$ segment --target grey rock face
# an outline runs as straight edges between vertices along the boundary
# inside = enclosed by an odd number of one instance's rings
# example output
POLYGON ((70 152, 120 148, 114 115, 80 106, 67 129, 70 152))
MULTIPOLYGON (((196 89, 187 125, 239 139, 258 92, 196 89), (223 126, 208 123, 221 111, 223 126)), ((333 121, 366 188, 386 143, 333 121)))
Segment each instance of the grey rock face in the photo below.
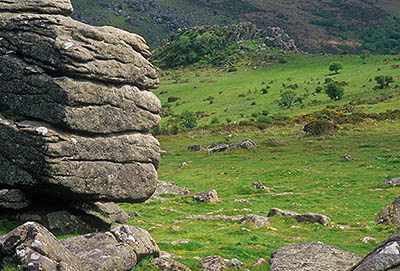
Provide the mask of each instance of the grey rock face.
POLYGON ((134 249, 127 244, 118 242, 114 235, 109 232, 98 232, 76 237, 65 239, 60 242, 74 255, 79 259, 84 271, 95 271, 102 270, 106 271, 123 270, 130 270, 136 265, 137 259, 134 249))
POLYGON ((299 222, 319 223, 325 226, 329 226, 331 222, 330 218, 328 216, 320 214, 313 213, 299 214, 295 212, 291 211, 282 210, 277 208, 273 208, 268 212, 268 217, 270 217, 274 216, 278 214, 285 216, 289 216, 295 219, 299 222))
MULTIPOLYGON (((154 193, 157 182, 157 169, 160 158, 159 142, 147 131, 159 123, 160 101, 149 89, 157 88, 159 84, 155 69, 148 59, 151 55, 149 48, 142 37, 111 27, 96 27, 83 24, 67 16, 73 11, 69 0, 52 1, 0 0, 0 172, 0 188, 18 189, 33 199, 30 207, 22 213, 7 211, 7 215, 22 223, 26 219, 38 220, 54 231, 70 231, 109 230, 111 223, 126 221, 126 214, 114 205, 103 202, 143 202, 154 193), (52 207, 63 201, 64 207, 52 207), (42 209, 43 205, 51 207, 42 209)), ((9 198, 0 197, 0 208, 10 209, 9 198)))
POLYGON ((319 242, 305 243, 298 243, 288 246, 280 248, 272 253, 270 261, 270 271, 330 271, 347 270, 359 262, 361 258, 352 253, 344 251, 334 246, 327 245, 319 242))
POLYGON ((29 206, 31 202, 29 198, 21 191, 17 189, 1 189, 0 192, 0 208, 11 209, 22 209, 29 206))
POLYGON ((49 0, 28 0, 12 1, 2 0, 0 3, 0 11, 19 12, 34 12, 56 14, 67 15, 71 15, 73 9, 70 0, 59 0, 55 1, 49 0))
POLYGON ((386 205, 377 215, 375 219, 375 222, 379 224, 392 224, 397 227, 400 227, 400 196, 398 196, 394 201, 386 205))
POLYGON ((86 214, 94 217, 91 219, 96 219, 100 222, 95 223, 103 223, 109 226, 113 223, 117 222, 118 223, 126 223, 128 220, 128 214, 120 207, 116 204, 112 202, 83 202, 72 205, 74 209, 83 211, 86 214))
POLYGON ((152 127, 158 124, 160 120, 159 113, 161 107, 160 102, 154 94, 148 91, 141 91, 138 87, 124 83, 120 85, 99 82, 97 77, 95 80, 85 79, 75 79, 67 72, 63 75, 56 77, 43 68, 35 64, 29 63, 24 59, 12 54, 0 55, 0 79, 1 83, 0 88, 0 104, 4 104, 17 114, 24 116, 42 120, 59 127, 84 132, 104 134, 116 132, 137 131, 147 131, 152 127))
POLYGON ((50 194, 61 198, 73 200, 100 200, 136 202, 145 200, 152 195, 156 187, 157 174, 156 170, 159 160, 159 146, 157 140, 150 135, 136 133, 110 137, 83 137, 57 130, 44 123, 30 122, 20 122, 16 123, 8 120, 0 120, 0 140, 9 143, 0 145, 0 163, 15 165, 15 171, 10 171, 0 179, 0 184, 12 185, 33 191, 50 194))
POLYGON ((400 271, 400 237, 399 232, 394 233, 396 234, 391 235, 388 239, 384 240, 381 244, 372 251, 361 261, 350 269, 347 271, 400 271))
POLYGON ((6 235, 0 237, 0 256, 6 259, 9 258, 16 258, 17 262, 21 265, 24 270, 68 271, 83 271, 82 266, 78 258, 62 245, 60 241, 44 227, 37 223, 28 222, 23 225, 15 229, 6 235))

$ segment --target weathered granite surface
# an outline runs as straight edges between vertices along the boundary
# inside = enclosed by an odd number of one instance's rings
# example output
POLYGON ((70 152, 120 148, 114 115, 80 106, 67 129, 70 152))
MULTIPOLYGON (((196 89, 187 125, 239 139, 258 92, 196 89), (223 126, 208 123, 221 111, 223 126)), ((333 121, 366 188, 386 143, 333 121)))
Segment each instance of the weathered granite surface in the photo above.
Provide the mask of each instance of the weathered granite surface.
POLYGON ((73 9, 70 0, 47 1, 0 0, 0 172, 0 191, 20 191, 27 201, 0 194, 0 216, 7 216, 21 223, 30 220, 38 221, 54 232, 84 232, 109 230, 112 223, 126 221, 127 214, 111 202, 143 202, 153 194, 157 185, 157 169, 160 158, 159 142, 149 133, 150 129, 159 123, 160 101, 150 90, 158 87, 159 83, 154 66, 149 62, 150 50, 142 37, 113 27, 97 27, 84 24, 69 17, 73 9))

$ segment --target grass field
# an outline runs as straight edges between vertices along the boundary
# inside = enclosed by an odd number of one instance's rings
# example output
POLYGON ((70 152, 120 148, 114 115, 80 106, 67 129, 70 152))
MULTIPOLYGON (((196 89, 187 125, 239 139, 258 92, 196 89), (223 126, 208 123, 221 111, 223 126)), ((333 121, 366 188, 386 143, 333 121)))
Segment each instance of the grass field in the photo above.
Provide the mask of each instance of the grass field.
MULTIPOLYGON (((391 226, 378 225, 373 221, 380 209, 400 194, 400 187, 379 185, 380 180, 400 176, 400 122, 390 120, 378 122, 369 119, 357 124, 343 124, 337 133, 329 137, 305 136, 301 125, 290 123, 283 126, 271 125, 262 130, 234 125, 184 131, 178 135, 158 136, 162 149, 166 151, 162 156, 159 172, 159 180, 170 181, 187 188, 193 193, 215 188, 221 200, 214 204, 199 203, 189 198, 170 197, 165 201, 135 204, 120 204, 127 212, 136 211, 141 216, 130 218, 128 223, 148 230, 162 250, 181 256, 175 260, 185 264, 193 270, 198 270, 196 257, 219 255, 225 258, 238 258, 251 270, 268 270, 268 264, 252 268, 257 258, 262 257, 268 260, 272 252, 280 247, 302 241, 320 241, 364 256, 396 229, 391 226), (239 224, 234 221, 200 221, 192 219, 181 219, 182 215, 192 214, 231 215, 254 214, 266 216, 271 208, 279 208, 300 213, 310 212, 324 214, 331 218, 333 224, 327 228, 318 224, 300 223, 291 218, 278 216, 270 218, 271 226, 255 229, 251 224, 239 224), (200 144, 204 147, 212 143, 235 141, 249 136, 258 146, 256 151, 240 150, 208 155, 206 151, 190 151, 185 148, 190 145, 200 144), (254 191, 249 184, 258 181, 264 183, 273 193, 254 191), (168 242, 189 238, 188 244, 173 245, 168 242), (234 199, 247 199, 252 204, 235 203, 234 199), (360 240, 367 236, 376 239, 366 244, 360 240), (353 159, 349 161, 344 159, 344 154, 351 154, 353 159), (179 230, 173 231, 169 228, 173 225, 179 226, 179 230), (178 169, 181 162, 186 162, 188 166, 178 169)), ((215 116, 225 125, 227 118, 237 122, 252 118, 252 114, 267 110, 272 115, 296 116, 322 109, 329 105, 344 105, 354 101, 370 101, 388 94, 386 98, 375 103, 361 103, 354 106, 353 111, 378 112, 400 108, 399 88, 394 87, 382 90, 373 90, 375 75, 392 75, 395 80, 393 86, 399 84, 400 72, 392 66, 400 64, 397 56, 370 56, 364 65, 359 57, 346 57, 293 55, 288 63, 263 67, 241 66, 237 72, 228 73, 223 69, 213 69, 162 71, 161 88, 155 91, 165 105, 169 97, 178 97, 182 99, 169 105, 175 116, 186 110, 203 111, 210 116, 199 119, 199 126, 207 126, 215 116), (298 84, 299 88, 295 90, 298 94, 310 93, 303 106, 297 105, 289 109, 279 107, 275 100, 279 99, 283 84, 298 84), (312 95, 316 86, 322 86, 326 78, 348 82, 343 99, 333 102, 323 93, 312 95), (345 67, 338 75, 332 75, 328 70, 329 63, 340 60, 345 67), (173 74, 180 73, 179 83, 174 83, 173 74), (261 94, 260 89, 269 85, 268 94, 261 94), (213 103, 202 100, 213 95, 213 103)), ((0 236, 10 230, 13 226, 3 221, 0 227, 0 236)), ((145 260, 133 270, 149 270, 145 260)), ((163 119, 163 126, 174 115, 163 119)))
MULTIPOLYGON (((175 197, 163 202, 159 201, 146 204, 122 205, 128 212, 134 210, 141 214, 139 218, 130 219, 129 223, 147 229, 157 241, 161 249, 184 257, 177 260, 196 270, 197 261, 192 257, 204 257, 210 255, 219 255, 226 258, 237 258, 245 263, 250 270, 266 270, 267 266, 251 267, 258 257, 270 258, 271 252, 282 246, 301 241, 321 241, 364 256, 395 229, 389 226, 376 225, 374 221, 375 215, 385 205, 399 194, 399 188, 394 186, 385 186, 378 184, 381 180, 400 175, 400 139, 398 135, 400 128, 400 122, 365 123, 355 126, 345 126, 337 135, 324 139, 306 136, 299 132, 301 127, 272 128, 262 131, 227 131, 220 133, 210 134, 199 131, 190 133, 192 139, 186 135, 160 137, 161 147, 168 152, 163 155, 158 178, 189 188, 192 193, 216 188, 222 201, 215 204, 196 203, 192 200, 175 197), (301 213, 312 212, 328 215, 333 222, 331 227, 325 227, 318 224, 298 223, 293 219, 285 217, 270 217, 271 226, 255 229, 250 225, 243 225, 230 221, 201 221, 179 218, 185 214, 206 214, 212 212, 222 215, 256 214, 266 216, 269 210, 274 207, 301 213), (257 151, 237 150, 231 152, 208 155, 205 151, 195 152, 185 149, 187 145, 199 144, 205 146, 214 142, 226 141, 228 134, 233 134, 232 140, 241 139, 247 135, 258 144, 257 151), (250 190, 250 184, 260 180, 275 193, 292 192, 292 194, 276 196, 250 190), (187 239, 191 240, 188 244, 175 246, 163 242, 174 240, 187 239), (252 205, 234 203, 234 199, 248 199, 252 205), (373 237, 376 241, 365 244, 360 240, 367 236, 373 237), (347 161, 342 157, 346 154, 352 154, 353 160, 347 161), (176 232, 169 229, 173 225, 178 225, 181 229, 176 232), (177 167, 184 161, 189 164, 181 170, 177 167), (269 137, 276 139, 279 143, 270 143, 269 137), (336 224, 350 226, 341 230, 336 224), (381 156, 384 160, 375 160, 381 156)), ((141 266, 134 270, 147 270, 141 266)))

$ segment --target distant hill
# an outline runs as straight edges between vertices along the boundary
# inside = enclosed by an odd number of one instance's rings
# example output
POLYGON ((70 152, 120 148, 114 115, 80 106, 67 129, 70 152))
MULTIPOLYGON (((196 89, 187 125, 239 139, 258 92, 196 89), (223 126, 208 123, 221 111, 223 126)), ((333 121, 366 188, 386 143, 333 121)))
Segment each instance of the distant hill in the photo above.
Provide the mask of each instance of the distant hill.
POLYGON ((113 25, 139 34, 145 37, 149 44, 154 48, 162 43, 165 38, 183 28, 204 25, 229 25, 241 22, 251 22, 261 28, 273 27, 277 26, 283 29, 294 39, 301 50, 313 53, 339 53, 346 52, 353 53, 357 52, 394 53, 400 51, 400 1, 396 0, 255 0, 111 0, 94 0, 90 1, 72 0, 75 10, 73 17, 84 22, 95 25, 113 25))

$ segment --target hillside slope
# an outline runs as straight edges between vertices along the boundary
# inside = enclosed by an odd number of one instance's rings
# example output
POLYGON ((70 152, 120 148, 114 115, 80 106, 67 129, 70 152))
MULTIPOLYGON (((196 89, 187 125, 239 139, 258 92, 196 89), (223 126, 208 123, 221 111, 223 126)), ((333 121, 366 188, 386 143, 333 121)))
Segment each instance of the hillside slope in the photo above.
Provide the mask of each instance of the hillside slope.
MULTIPOLYGON (((393 17, 400 15, 400 5, 398 0, 381 0, 377 1, 367 0, 275 0, 239 0, 233 1, 219 0, 101 0, 85 1, 81 0, 72 0, 75 9, 74 17, 90 24, 99 25, 113 25, 143 35, 152 47, 159 45, 167 37, 181 28, 201 25, 218 24, 224 25, 247 21, 251 22, 262 28, 270 26, 278 26, 284 29, 293 37, 302 50, 310 52, 340 52, 344 50, 352 52, 361 45, 360 34, 368 27, 378 29, 388 23, 388 18, 392 19, 390 26, 394 24, 393 17)), ((393 49, 400 44, 397 32, 388 34, 396 44, 390 44, 393 49)))

